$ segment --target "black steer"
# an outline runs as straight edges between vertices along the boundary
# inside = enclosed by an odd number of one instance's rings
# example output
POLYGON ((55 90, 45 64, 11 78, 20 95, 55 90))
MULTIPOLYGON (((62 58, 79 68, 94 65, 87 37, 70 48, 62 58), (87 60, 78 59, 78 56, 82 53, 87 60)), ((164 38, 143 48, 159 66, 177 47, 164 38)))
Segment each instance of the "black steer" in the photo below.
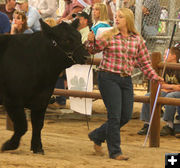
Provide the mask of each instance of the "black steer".
POLYGON ((35 153, 44 153, 41 140, 41 132, 44 122, 44 117, 48 102, 52 94, 58 76, 60 72, 74 64, 78 63, 81 64, 85 63, 85 56, 89 55, 87 51, 83 48, 80 34, 73 26, 66 23, 62 23, 59 25, 54 27, 50 27, 41 20, 42 31, 31 34, 7 35, 1 35, 0 38, 0 96, 3 100, 3 103, 7 111, 9 116, 13 122, 14 128, 14 133, 12 137, 2 145, 1 151, 13 150, 17 149, 19 145, 21 137, 27 132, 27 122, 24 110, 25 106, 31 110, 32 136, 31 145, 31 150, 35 153))

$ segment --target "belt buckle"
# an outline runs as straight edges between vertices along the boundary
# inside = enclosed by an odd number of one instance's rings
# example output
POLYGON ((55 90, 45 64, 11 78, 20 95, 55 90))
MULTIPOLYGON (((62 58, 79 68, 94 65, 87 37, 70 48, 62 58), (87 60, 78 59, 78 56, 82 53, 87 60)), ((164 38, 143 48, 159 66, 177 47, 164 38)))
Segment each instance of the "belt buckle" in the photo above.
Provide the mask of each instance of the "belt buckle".
POLYGON ((120 77, 127 77, 128 75, 124 73, 120 73, 120 75, 119 73, 120 77))

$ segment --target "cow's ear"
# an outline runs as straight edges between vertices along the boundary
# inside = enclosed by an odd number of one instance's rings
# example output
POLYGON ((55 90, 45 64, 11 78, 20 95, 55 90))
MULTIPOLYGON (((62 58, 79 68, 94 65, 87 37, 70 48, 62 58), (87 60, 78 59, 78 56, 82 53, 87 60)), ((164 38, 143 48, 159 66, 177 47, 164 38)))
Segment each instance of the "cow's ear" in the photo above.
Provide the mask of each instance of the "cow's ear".
POLYGON ((71 26, 75 28, 76 30, 78 28, 79 24, 79 18, 76 18, 71 24, 71 26))
POLYGON ((48 36, 52 34, 52 28, 46 23, 41 19, 39 19, 41 26, 42 32, 48 36))

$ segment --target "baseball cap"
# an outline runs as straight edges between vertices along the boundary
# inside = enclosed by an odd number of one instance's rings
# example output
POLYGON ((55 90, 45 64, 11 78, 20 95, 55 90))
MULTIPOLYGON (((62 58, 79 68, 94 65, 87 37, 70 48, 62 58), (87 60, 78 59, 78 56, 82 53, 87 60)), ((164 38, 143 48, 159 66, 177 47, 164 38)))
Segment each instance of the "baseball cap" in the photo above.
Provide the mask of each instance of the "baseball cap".
POLYGON ((20 3, 28 2, 28 0, 16 0, 16 3, 22 4, 20 3))
POLYGON ((83 17, 88 20, 89 20, 89 15, 85 12, 81 12, 77 14, 79 17, 83 17))

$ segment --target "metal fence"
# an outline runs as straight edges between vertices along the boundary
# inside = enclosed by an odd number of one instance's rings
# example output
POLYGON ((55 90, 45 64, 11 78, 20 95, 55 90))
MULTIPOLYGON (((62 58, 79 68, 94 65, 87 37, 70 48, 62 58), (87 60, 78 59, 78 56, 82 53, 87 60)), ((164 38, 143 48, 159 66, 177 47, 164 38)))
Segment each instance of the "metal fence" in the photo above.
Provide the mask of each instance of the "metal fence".
MULTIPOLYGON (((160 8, 157 12, 154 8, 152 12, 154 12, 154 17, 149 19, 150 22, 157 22, 157 34, 146 37, 146 35, 142 35, 147 42, 147 46, 149 50, 150 54, 152 52, 158 51, 162 53, 163 54, 165 49, 168 47, 169 42, 171 35, 174 23, 177 23, 177 27, 176 32, 174 38, 174 43, 175 43, 180 40, 180 0, 159 0, 151 1, 149 0, 150 3, 156 3, 159 1, 160 8), (160 20, 158 19, 158 15, 160 15, 160 20)), ((135 12, 134 10, 135 18, 135 24, 138 31, 143 34, 144 27, 143 20, 144 18, 142 12, 142 8, 144 1, 144 0, 129 0, 130 5, 134 1, 135 3, 135 12)), ((59 0, 59 15, 63 14, 64 8, 64 0, 59 0)), ((123 6, 124 1, 128 1, 126 0, 116 0, 116 5, 120 6, 115 8, 117 9, 122 6, 123 6)), ((147 15, 147 17, 145 19, 149 17, 147 15)), ((101 0, 104 1, 106 0, 101 0)))
MULTIPOLYGON (((148 2, 148 6, 152 7, 150 12, 147 16, 143 15, 142 7, 145 5, 143 0, 136 0, 135 3, 135 12, 134 10, 135 18, 135 25, 138 31, 139 31, 146 42, 146 45, 149 51, 149 53, 155 52, 159 52, 163 55, 166 48, 168 48, 173 28, 174 24, 176 23, 177 25, 176 32, 175 32, 173 44, 180 42, 180 1, 178 0, 154 0, 156 1, 150 0, 148 2), (156 33, 152 32, 154 31, 151 25, 156 25, 156 33), (148 25, 150 29, 146 29, 146 23, 147 21, 149 25, 148 25), (148 30, 148 34, 146 31, 148 30)), ((145 82, 144 78, 141 72, 137 69, 134 70, 133 79, 133 83, 140 84, 144 82, 145 82)), ((121 5, 123 0, 119 0, 121 5)))
MULTIPOLYGON (((177 27, 176 32, 174 38, 174 43, 180 41, 180 0, 159 0, 151 1, 149 0, 149 3, 155 3, 153 4, 148 4, 151 6, 155 6, 159 4, 159 8, 154 7, 150 12, 154 13, 153 17, 148 18, 148 14, 146 17, 143 16, 142 7, 144 4, 144 0, 129 0, 129 4, 133 5, 133 1, 134 1, 134 5, 135 23, 137 29, 142 35, 146 42, 146 45, 149 51, 149 53, 155 52, 159 52, 163 55, 166 48, 168 48, 169 43, 174 23, 177 23, 177 27), (146 18, 151 25, 156 24, 156 28, 157 34, 150 33, 150 35, 146 35, 146 34, 142 32, 146 29, 144 22, 146 18)), ((141 72, 137 69, 135 69, 133 76, 133 83, 141 84, 145 81, 143 76, 141 72)), ((116 0, 116 9, 117 9, 123 6, 125 0, 116 0)), ((64 6, 60 5, 65 1, 63 0, 59 0, 59 11, 63 11, 64 10, 64 6)), ((150 31, 152 30, 147 30, 150 31)))

